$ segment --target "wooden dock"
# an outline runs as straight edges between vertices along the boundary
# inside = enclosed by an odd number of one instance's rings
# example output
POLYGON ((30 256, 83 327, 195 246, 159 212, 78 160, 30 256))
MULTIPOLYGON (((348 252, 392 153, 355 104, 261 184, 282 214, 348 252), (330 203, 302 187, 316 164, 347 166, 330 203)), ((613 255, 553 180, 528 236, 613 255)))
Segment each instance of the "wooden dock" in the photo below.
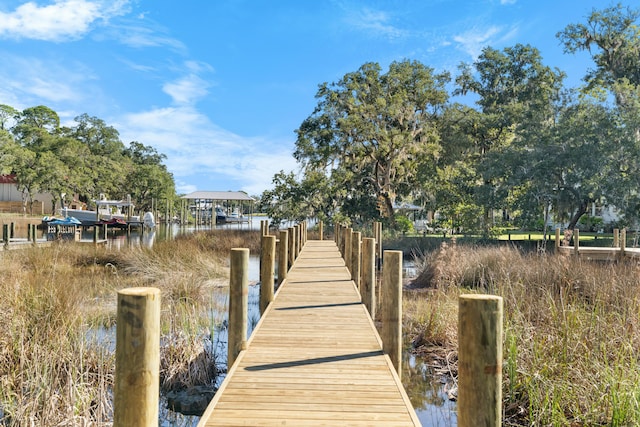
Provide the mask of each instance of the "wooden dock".
POLYGON ((200 421, 199 426, 398 426, 419 426, 420 423, 388 356, 383 354, 381 340, 334 242, 310 240, 306 244, 248 341, 247 350, 241 352, 200 421))

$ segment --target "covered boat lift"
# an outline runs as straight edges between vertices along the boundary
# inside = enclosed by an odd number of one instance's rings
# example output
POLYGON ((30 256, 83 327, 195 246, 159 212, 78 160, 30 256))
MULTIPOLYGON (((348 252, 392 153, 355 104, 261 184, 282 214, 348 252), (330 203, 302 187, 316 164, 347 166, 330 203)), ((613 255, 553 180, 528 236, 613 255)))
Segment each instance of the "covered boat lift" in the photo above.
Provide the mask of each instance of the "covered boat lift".
POLYGON ((245 217, 242 215, 247 215, 243 222, 251 222, 254 212, 255 199, 251 197, 246 193, 242 191, 196 191, 181 197, 188 201, 188 206, 191 213, 195 219, 196 225, 216 223, 216 218, 219 218, 217 222, 221 222, 220 219, 223 215, 227 218, 236 218, 232 215, 236 214, 239 216, 232 222, 238 222, 245 217))

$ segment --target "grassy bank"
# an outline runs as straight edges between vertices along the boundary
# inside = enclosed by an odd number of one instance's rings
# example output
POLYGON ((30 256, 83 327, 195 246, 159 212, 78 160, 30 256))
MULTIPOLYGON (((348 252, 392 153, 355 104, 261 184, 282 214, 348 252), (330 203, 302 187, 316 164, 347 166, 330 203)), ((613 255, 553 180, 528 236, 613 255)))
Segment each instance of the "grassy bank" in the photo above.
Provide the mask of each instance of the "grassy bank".
POLYGON ((210 383, 215 375, 215 355, 204 344, 214 328, 210 314, 217 304, 224 304, 226 290, 220 287, 228 283, 227 260, 230 247, 248 247, 256 254, 259 239, 258 232, 212 231, 178 238, 170 242, 158 242, 150 249, 137 248, 114 251, 69 243, 64 243, 48 248, 34 248, 0 253, 3 268, 0 272, 0 378, 0 424, 14 426, 86 425, 107 423, 112 415, 110 388, 113 382, 114 364, 113 345, 102 341, 106 337, 100 331, 114 326, 116 290, 136 286, 155 286, 162 290, 161 385, 163 389, 174 389, 193 384, 210 383))
POLYGON ((493 247, 463 246, 452 241, 423 257, 420 275, 405 294, 405 322, 416 350, 447 366, 455 378, 455 352, 457 344, 457 298, 459 294, 473 292, 497 294, 504 298, 504 425, 578 426, 599 425, 619 426, 640 425, 640 372, 638 364, 638 353, 640 342, 640 267, 635 264, 591 263, 565 257, 522 252, 509 246, 493 247))

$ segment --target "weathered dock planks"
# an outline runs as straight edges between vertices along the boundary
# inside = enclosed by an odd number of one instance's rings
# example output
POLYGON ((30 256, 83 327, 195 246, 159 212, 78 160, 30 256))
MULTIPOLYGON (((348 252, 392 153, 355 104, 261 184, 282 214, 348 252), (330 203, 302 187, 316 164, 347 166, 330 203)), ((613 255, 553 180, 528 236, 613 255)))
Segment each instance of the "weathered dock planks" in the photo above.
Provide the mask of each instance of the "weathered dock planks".
POLYGON ((330 241, 308 241, 304 247, 277 293, 274 301, 266 310, 249 341, 247 350, 240 353, 223 384, 200 421, 199 426, 321 426, 420 426, 419 420, 388 357, 383 354, 380 338, 334 242, 330 241))

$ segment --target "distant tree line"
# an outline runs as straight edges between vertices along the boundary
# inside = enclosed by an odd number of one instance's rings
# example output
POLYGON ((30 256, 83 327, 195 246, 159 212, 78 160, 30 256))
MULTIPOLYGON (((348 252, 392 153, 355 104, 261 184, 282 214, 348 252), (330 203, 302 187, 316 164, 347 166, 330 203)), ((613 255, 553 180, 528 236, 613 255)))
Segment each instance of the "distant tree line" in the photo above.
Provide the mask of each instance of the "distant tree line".
POLYGON ((77 195, 80 201, 89 203, 101 193, 117 200, 130 195, 140 209, 149 211, 152 198, 168 200, 176 200, 175 185, 172 175, 163 163, 166 156, 157 152, 154 148, 135 141, 131 142, 127 148, 120 139, 118 131, 98 118, 83 114, 75 118, 72 127, 61 126, 58 114, 47 106, 36 106, 19 111, 9 105, 0 105, 0 172, 4 174, 15 174, 18 190, 22 192, 24 205, 29 207, 37 193, 49 193, 54 199, 54 212, 77 195))
POLYGON ((312 215, 325 220, 363 222, 383 218, 395 225, 394 204, 405 200, 440 213, 447 226, 486 231, 505 221, 524 227, 541 227, 550 214, 574 227, 592 203, 616 206, 626 224, 634 224, 640 213, 640 49, 639 10, 619 5, 591 12, 586 23, 572 24, 556 34, 567 55, 586 50, 594 61, 579 90, 564 87, 564 72, 544 64, 537 48, 520 44, 500 50, 487 46, 473 64, 461 64, 455 78, 411 59, 392 63, 385 73, 377 63, 367 63, 336 82, 319 85, 316 108, 298 129, 294 156, 301 166, 301 174, 280 172, 273 177, 273 188, 262 193, 262 207, 276 220, 298 220, 312 215))

